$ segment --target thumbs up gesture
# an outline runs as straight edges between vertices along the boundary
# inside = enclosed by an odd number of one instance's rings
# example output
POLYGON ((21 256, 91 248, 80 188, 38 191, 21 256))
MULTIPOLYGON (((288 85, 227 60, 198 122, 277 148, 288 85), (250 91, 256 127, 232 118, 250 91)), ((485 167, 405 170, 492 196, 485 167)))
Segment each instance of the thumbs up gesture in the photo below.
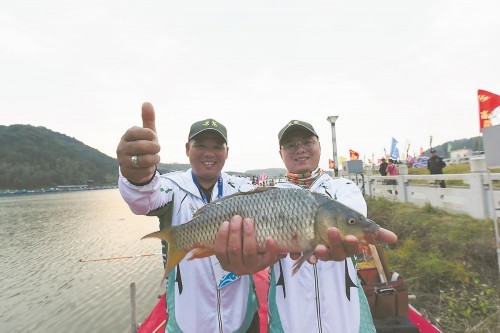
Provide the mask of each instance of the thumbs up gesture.
POLYGON ((156 133, 155 120, 155 112, 151 103, 145 102, 142 106, 142 116, 143 126, 139 127, 135 126, 128 129, 122 137, 117 147, 116 153, 121 172, 124 177, 131 182, 135 184, 141 184, 149 182, 153 177, 156 170, 156 166, 160 160, 159 152, 160 147, 156 133))

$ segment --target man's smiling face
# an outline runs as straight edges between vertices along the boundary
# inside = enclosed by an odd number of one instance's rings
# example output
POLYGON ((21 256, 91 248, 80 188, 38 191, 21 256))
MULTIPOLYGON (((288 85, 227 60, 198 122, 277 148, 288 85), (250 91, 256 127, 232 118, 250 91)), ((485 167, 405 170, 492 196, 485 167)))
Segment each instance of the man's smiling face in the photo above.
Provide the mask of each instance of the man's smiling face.
POLYGON ((288 131, 283 139, 280 148, 280 155, 288 171, 294 173, 303 173, 313 171, 318 167, 321 153, 321 147, 317 137, 307 130, 296 128, 298 129, 292 129, 288 131))
POLYGON ((228 156, 228 148, 224 139, 216 131, 205 131, 197 135, 186 144, 186 154, 189 158, 190 164, 194 174, 201 186, 205 188, 208 188, 214 184, 218 179, 222 169, 228 156))

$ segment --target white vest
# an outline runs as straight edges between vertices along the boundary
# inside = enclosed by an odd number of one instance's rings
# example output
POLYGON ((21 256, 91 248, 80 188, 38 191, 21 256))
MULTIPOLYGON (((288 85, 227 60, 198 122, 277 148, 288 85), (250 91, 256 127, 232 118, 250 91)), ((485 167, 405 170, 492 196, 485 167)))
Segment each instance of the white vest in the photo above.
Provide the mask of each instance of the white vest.
MULTIPOLYGON (((219 290, 217 286, 210 258, 198 259, 187 262, 188 255, 169 274, 167 280, 167 307, 169 316, 165 332, 245 332, 258 308, 258 304, 251 276, 244 276, 219 290)), ((188 171, 157 175, 150 184, 143 186, 134 186, 120 175, 119 188, 124 199, 129 205, 132 211, 137 214, 146 214, 169 203, 173 204, 171 222, 173 226, 185 223, 190 220, 195 212, 205 204, 191 176, 191 170, 188 171)), ((255 188, 246 178, 234 177, 222 172, 222 180, 223 196, 240 191, 247 191, 255 188)), ((216 182, 212 194, 212 201, 216 199, 218 194, 218 187, 216 182)))
MULTIPOLYGON (((356 269, 351 258, 341 261, 320 261, 314 265, 305 262, 296 274, 292 276, 292 269, 294 262, 288 256, 276 263, 270 270, 269 311, 269 332, 336 332, 340 333, 359 332, 376 332, 366 297, 359 282, 356 269)), ((357 211, 366 216, 367 212, 366 203, 359 188, 351 181, 347 179, 332 179, 329 175, 324 174, 313 183, 310 190, 316 192, 325 194, 357 211)), ((278 183, 276 187, 298 187, 296 184, 288 183, 278 183)))

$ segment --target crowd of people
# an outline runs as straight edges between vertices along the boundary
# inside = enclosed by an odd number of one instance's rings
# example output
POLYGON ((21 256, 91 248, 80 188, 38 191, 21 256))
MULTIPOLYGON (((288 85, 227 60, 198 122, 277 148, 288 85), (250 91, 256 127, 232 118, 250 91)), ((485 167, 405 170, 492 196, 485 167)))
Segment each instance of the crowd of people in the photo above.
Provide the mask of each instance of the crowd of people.
MULTIPOLYGON (((443 174, 443 170, 446 166, 446 163, 441 156, 438 155, 436 150, 431 148, 430 152, 431 156, 427 161, 426 165, 428 170, 431 175, 443 174)), ((395 160, 389 158, 388 163, 387 163, 385 158, 383 157, 380 162, 378 170, 381 176, 395 176, 399 175, 399 169, 397 165, 395 160)), ((385 183, 389 185, 396 185, 398 180, 394 179, 388 179, 385 183)), ((446 188, 445 180, 438 180, 439 184, 441 188, 446 188)))

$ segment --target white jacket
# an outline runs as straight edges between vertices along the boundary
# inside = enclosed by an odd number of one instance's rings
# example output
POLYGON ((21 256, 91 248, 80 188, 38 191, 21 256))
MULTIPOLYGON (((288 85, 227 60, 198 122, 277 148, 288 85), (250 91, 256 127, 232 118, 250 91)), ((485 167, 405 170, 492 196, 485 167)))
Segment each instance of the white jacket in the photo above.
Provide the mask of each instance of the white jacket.
MULTIPOLYGON (((258 308, 258 304, 251 276, 244 276, 224 287, 218 288, 210 258, 198 259, 187 262, 188 254, 175 269, 170 272, 167 279, 167 310, 169 314, 166 332, 245 332, 252 320, 258 308)), ((183 224, 190 220, 195 212, 205 204, 197 187, 193 181, 191 169, 185 172, 177 172, 161 175, 157 174, 150 184, 143 186, 135 186, 130 183, 120 174, 119 183, 120 192, 132 211, 137 214, 147 214, 166 207, 170 209, 168 218, 173 226, 183 224)), ((222 172, 222 197, 240 191, 247 191, 255 188, 247 179, 231 176, 222 172)), ((212 201, 216 200, 218 193, 218 186, 216 182, 212 194, 212 201)))
MULTIPOLYGON (((315 266, 305 262, 296 274, 292 277, 292 269, 294 262, 288 256, 276 263, 270 270, 269 309, 269 332, 336 332, 340 333, 359 332, 376 332, 367 300, 357 277, 357 271, 350 257, 342 262, 334 261, 319 261, 315 266)), ((367 206, 360 189, 350 180, 341 178, 333 180, 328 174, 324 174, 313 183, 310 190, 316 192, 325 194, 357 211, 366 216, 367 212, 367 206)), ((298 187, 291 183, 277 183, 276 187, 298 187)))

